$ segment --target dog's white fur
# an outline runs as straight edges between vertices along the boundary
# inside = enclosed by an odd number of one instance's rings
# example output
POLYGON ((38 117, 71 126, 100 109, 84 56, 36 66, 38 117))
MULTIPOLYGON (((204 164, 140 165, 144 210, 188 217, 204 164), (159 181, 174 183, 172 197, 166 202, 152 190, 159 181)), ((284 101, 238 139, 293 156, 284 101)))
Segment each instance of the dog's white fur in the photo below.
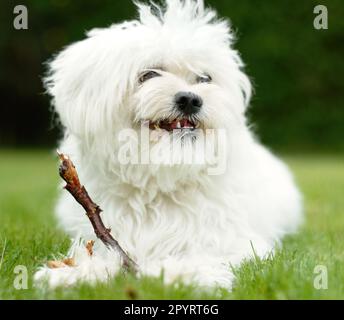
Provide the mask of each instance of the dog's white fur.
MULTIPOLYGON (((247 124, 245 113, 251 94, 250 80, 242 71, 243 64, 239 55, 233 48, 233 36, 227 21, 217 19, 213 10, 204 9, 202 1, 184 0, 167 0, 164 8, 138 4, 139 20, 113 25, 106 29, 93 29, 86 39, 67 47, 51 61, 46 86, 53 99, 53 104, 65 128, 65 138, 60 147, 62 152, 69 155, 78 169, 80 178, 94 200, 104 210, 102 217, 114 236, 138 264, 142 274, 157 276, 162 272, 167 283, 179 279, 188 282, 194 281, 202 286, 220 286, 230 288, 233 280, 230 265, 238 265, 243 259, 252 257, 254 252, 261 257, 266 256, 286 233, 295 231, 302 220, 302 201, 288 168, 255 140, 247 124), (117 157, 120 146, 117 135, 123 128, 132 128, 139 133, 139 120, 155 120, 172 114, 174 95, 180 91, 191 91, 201 96, 204 102, 200 119, 205 128, 225 128, 227 135, 227 170, 221 175, 209 176, 206 171, 206 165, 121 165, 117 157), (138 77, 144 69, 162 67, 161 77, 151 79, 143 84, 138 84, 138 77), (212 83, 194 83, 194 77, 204 73, 211 75, 212 83)), ((116 253, 108 250, 98 240, 93 257, 87 255, 83 241, 95 238, 93 230, 82 209, 67 192, 63 191, 57 206, 58 219, 64 228, 75 240, 69 254, 74 257, 78 266, 57 269, 41 268, 35 275, 36 281, 47 280, 50 286, 66 285, 81 281, 105 281, 117 273, 120 267, 116 253)), ((151 148, 165 146, 159 141, 151 148)))

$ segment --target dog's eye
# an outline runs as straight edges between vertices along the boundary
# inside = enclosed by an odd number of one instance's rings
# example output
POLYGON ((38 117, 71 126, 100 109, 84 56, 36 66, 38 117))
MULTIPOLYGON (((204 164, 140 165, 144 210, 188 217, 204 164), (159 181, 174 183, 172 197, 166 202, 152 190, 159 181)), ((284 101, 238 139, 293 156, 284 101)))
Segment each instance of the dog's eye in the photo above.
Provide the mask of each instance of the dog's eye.
POLYGON ((209 83, 213 80, 212 79, 210 75, 201 75, 203 76, 198 76, 197 79, 197 83, 209 83))
POLYGON ((161 76, 160 74, 154 71, 148 71, 141 74, 141 76, 139 78, 139 83, 143 83, 148 80, 152 78, 161 76))

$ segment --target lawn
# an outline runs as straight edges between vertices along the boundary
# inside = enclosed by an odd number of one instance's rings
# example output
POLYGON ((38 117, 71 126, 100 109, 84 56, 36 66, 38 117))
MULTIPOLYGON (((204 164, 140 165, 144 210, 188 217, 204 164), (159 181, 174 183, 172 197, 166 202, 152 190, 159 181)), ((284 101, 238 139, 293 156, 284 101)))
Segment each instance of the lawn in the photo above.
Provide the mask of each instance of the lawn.
MULTIPOLYGON (((65 253, 69 244, 68 237, 55 226, 53 214, 54 201, 58 188, 57 162, 53 154, 46 151, 0 151, 0 299, 125 299, 129 298, 148 299, 174 299, 215 298, 213 293, 201 293, 195 288, 188 286, 163 286, 161 279, 148 278, 137 280, 129 276, 125 278, 119 277, 107 284, 100 284, 94 287, 83 285, 73 288, 50 291, 37 289, 32 286, 32 275, 38 266, 60 252, 65 253), (28 267, 29 283, 27 290, 16 290, 12 284, 16 276, 13 269, 19 264, 28 267)), ((257 260, 244 263, 240 268, 235 270, 237 279, 232 292, 220 292, 223 298, 230 299, 344 299, 344 157, 340 155, 312 155, 288 155, 284 157, 293 170, 305 196, 306 214, 306 223, 299 233, 284 240, 282 249, 277 252, 274 258, 263 261, 257 260), (328 280, 328 289, 314 289, 314 269, 318 264, 327 268, 328 280)))

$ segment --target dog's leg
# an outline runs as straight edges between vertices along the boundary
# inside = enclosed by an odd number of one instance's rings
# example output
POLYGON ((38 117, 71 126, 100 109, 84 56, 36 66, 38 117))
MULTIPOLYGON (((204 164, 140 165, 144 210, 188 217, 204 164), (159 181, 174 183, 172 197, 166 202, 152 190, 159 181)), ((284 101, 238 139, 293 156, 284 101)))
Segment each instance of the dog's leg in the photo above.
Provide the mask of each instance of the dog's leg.
POLYGON ((225 262, 225 259, 221 259, 216 257, 201 255, 197 256, 183 256, 179 257, 173 256, 169 257, 158 263, 148 262, 145 264, 141 263, 143 274, 156 277, 163 275, 163 280, 165 284, 172 284, 180 281, 186 284, 191 284, 199 286, 205 289, 213 289, 215 286, 230 289, 231 287, 234 276, 231 270, 229 262, 225 262))
POLYGON ((54 288, 60 286, 68 286, 73 285, 79 282, 85 282, 93 284, 99 281, 103 282, 114 276, 121 268, 120 260, 118 254, 112 250, 108 250, 100 243, 99 248, 96 244, 92 256, 86 249, 85 244, 78 240, 73 242, 73 244, 67 257, 72 257, 74 261, 75 266, 67 266, 56 268, 51 268, 47 266, 42 267, 34 274, 34 283, 39 286, 46 285, 51 288, 54 288))
POLYGON ((144 267, 143 272, 151 275, 158 276, 161 272, 165 283, 169 284, 179 280, 185 283, 191 284, 195 284, 207 290, 219 287, 231 290, 235 276, 234 276, 232 267, 238 267, 246 259, 254 259, 256 256, 263 259, 273 252, 273 246, 267 242, 260 238, 255 238, 255 242, 249 239, 239 239, 233 247, 233 251, 225 255, 221 255, 207 254, 203 252, 190 254, 184 254, 180 257, 176 256, 172 256, 163 260, 159 265, 147 263, 144 267))

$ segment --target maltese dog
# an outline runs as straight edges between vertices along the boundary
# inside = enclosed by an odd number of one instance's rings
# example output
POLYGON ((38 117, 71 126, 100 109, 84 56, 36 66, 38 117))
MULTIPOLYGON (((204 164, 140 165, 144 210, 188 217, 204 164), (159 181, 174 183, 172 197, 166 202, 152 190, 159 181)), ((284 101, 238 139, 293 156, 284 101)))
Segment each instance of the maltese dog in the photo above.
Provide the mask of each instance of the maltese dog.
MULTIPOLYGON (((86 186, 93 200, 103 209, 102 218, 122 247, 139 266, 139 275, 162 276, 165 283, 180 281, 208 288, 221 287, 231 289, 234 277, 231 267, 255 256, 263 258, 271 254, 284 235, 295 231, 302 221, 302 198, 286 165, 259 143, 250 130, 245 114, 251 95, 251 84, 243 69, 243 63, 238 52, 233 47, 234 37, 227 20, 218 19, 214 10, 204 8, 202 0, 167 0, 164 6, 137 4, 139 19, 112 25, 108 28, 90 30, 86 39, 68 46, 49 63, 49 72, 45 80, 45 85, 64 128, 64 137, 59 149, 74 161, 82 183, 86 186)), ((80 282, 108 281, 121 270, 121 261, 115 252, 107 249, 98 239, 95 244, 93 256, 86 253, 85 242, 97 238, 83 210, 67 192, 63 191, 55 208, 59 223, 73 240, 68 256, 74 258, 75 266, 51 269, 46 266, 41 267, 35 275, 35 281, 47 283, 51 287, 71 285, 80 282)))

